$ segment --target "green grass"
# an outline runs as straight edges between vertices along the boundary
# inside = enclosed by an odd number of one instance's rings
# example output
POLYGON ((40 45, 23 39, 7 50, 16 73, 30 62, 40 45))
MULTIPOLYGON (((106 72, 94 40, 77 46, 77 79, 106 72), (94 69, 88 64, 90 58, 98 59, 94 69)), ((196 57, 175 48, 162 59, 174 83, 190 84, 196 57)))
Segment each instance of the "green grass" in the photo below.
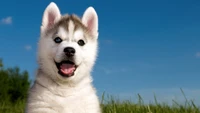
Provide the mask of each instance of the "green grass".
POLYGON ((24 113, 25 101, 19 101, 14 104, 13 104, 9 102, 5 102, 7 101, 3 102, 0 102, 0 113, 24 113))
MULTIPOLYGON (((123 101, 108 95, 105 99, 105 94, 103 94, 101 102, 102 103, 101 105, 103 113, 200 113, 200 111, 199 107, 196 106, 193 101, 187 99, 184 93, 182 91, 184 98, 185 96, 185 102, 184 104, 180 104, 173 100, 172 99, 173 105, 169 105, 162 103, 158 103, 156 97, 154 97, 154 103, 151 103, 147 105, 143 103, 143 101, 142 97, 138 94, 138 101, 135 103, 129 100, 125 101, 123 101)), ((23 113, 25 104, 25 101, 20 101, 14 104, 10 104, 9 102, 0 102, 0 113, 23 113)))
POLYGON ((170 105, 164 104, 166 103, 161 104, 157 102, 156 98, 154 98, 155 100, 154 104, 147 104, 149 105, 144 104, 142 99, 140 95, 138 95, 139 98, 137 103, 132 102, 128 100, 126 101, 121 101, 116 99, 111 96, 109 97, 108 101, 104 102, 106 100, 102 100, 103 103, 105 103, 101 105, 102 107, 103 113, 200 113, 200 109, 195 105, 193 101, 189 101, 187 100, 186 99, 185 104, 178 104, 176 101, 172 100, 173 104, 174 105, 170 105))

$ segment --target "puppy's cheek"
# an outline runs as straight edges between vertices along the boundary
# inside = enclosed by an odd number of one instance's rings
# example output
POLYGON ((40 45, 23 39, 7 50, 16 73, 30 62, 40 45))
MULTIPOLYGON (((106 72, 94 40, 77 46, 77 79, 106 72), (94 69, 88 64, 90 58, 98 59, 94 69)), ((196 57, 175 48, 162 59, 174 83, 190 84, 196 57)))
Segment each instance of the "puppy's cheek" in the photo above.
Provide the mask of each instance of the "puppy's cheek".
POLYGON ((76 52, 75 57, 74 57, 76 62, 78 63, 82 62, 80 61, 82 57, 82 50, 81 52, 79 48, 76 48, 76 52))
POLYGON ((82 61, 80 57, 76 57, 75 60, 77 65, 80 65, 82 61))
POLYGON ((55 58, 57 54, 57 49, 58 48, 54 47, 52 49, 51 47, 51 52, 50 56, 53 58, 55 58))
POLYGON ((53 51, 48 51, 48 57, 50 58, 54 58, 55 56, 55 52, 53 51))
POLYGON ((60 62, 61 60, 59 59, 61 59, 59 54, 58 53, 53 56, 55 57, 53 57, 56 62, 60 62))

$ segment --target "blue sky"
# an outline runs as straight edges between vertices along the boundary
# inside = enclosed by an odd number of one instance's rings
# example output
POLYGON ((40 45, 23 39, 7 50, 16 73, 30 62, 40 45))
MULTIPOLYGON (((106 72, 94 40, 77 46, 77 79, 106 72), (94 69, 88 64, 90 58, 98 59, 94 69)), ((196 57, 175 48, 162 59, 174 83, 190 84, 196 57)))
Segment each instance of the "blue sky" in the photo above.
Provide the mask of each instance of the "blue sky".
MULTIPOLYGON (((87 7, 92 6, 95 8, 99 17, 99 40, 100 46, 98 59, 93 72, 94 84, 98 91, 99 95, 104 91, 110 94, 118 95, 122 98, 135 97, 139 92, 147 102, 148 101, 153 100, 153 93, 155 93, 160 101, 169 101, 172 99, 183 101, 183 98, 179 88, 183 88, 188 98, 200 101, 198 97, 200 94, 200 32, 200 0, 168 0, 164 1, 158 0, 126 0, 116 1, 112 0, 108 1, 103 0, 99 1, 77 1, 57 0, 53 1, 59 6, 62 14, 68 13, 82 15, 87 7)), ((0 5, 0 56, 3 60, 6 67, 18 66, 24 70, 28 70, 31 76, 31 79, 34 79, 34 72, 37 67, 36 58, 37 42, 39 38, 41 20, 45 7, 52 1, 48 0, 43 1, 39 0, 30 1, 24 0, 3 0, 0 5)))

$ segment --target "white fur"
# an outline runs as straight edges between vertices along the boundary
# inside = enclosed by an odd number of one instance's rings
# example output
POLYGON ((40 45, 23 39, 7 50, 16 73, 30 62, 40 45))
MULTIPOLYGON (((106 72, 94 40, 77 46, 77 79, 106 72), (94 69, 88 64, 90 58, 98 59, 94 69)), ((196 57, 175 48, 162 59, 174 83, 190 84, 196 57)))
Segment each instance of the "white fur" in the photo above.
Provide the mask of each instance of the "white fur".
POLYGON ((88 7, 84 13, 82 19, 83 24, 89 28, 91 32, 91 34, 95 36, 96 37, 98 37, 98 17, 96 12, 93 7, 88 7))
POLYGON ((84 38, 84 33, 82 29, 77 29, 79 30, 74 31, 74 23, 70 21, 68 33, 64 28, 60 27, 59 26, 57 34, 50 33, 46 35, 46 31, 50 27, 47 25, 52 25, 52 23, 49 24, 49 17, 48 13, 52 13, 55 17, 53 22, 59 21, 60 17, 60 12, 58 8, 55 3, 51 3, 45 10, 42 22, 41 31, 41 35, 40 40, 38 46, 38 56, 39 68, 37 74, 36 79, 31 89, 30 89, 26 108, 25 112, 28 113, 101 113, 99 101, 97 96, 96 91, 92 84, 92 78, 90 75, 91 72, 96 59, 98 46, 97 40, 98 32, 98 26, 97 15, 93 8, 87 9, 83 17, 83 22, 89 21, 93 23, 89 26, 92 32, 93 36, 84 38), (57 71, 58 71, 54 61, 59 62, 65 57, 63 50, 66 47, 73 47, 76 51, 74 58, 75 63, 78 67, 75 72, 74 76, 69 78, 65 78, 59 75, 57 71), (62 38, 62 43, 56 44, 52 39, 58 36, 62 38), (81 47, 77 43, 79 39, 83 39, 87 44, 81 47))
POLYGON ((52 25, 58 21, 61 17, 61 15, 59 9, 55 3, 53 2, 51 2, 47 7, 44 12, 44 14, 42 20, 42 24, 41 29, 42 31, 48 29, 46 28, 51 27, 51 25, 52 25))
POLYGON ((69 33, 69 37, 72 38, 73 38, 73 36, 74 32, 73 32, 75 27, 72 21, 69 21, 69 27, 68 25, 69 33))

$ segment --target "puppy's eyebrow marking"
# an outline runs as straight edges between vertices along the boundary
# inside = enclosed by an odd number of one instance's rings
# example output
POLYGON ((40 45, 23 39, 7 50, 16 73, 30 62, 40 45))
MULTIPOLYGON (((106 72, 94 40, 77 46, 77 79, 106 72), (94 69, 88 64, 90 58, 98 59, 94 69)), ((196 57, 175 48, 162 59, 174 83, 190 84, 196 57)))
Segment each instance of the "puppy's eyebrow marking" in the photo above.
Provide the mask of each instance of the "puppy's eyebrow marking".
POLYGON ((59 38, 66 39, 68 36, 68 34, 66 30, 65 31, 65 27, 64 29, 61 25, 58 29, 57 33, 54 35, 61 37, 59 38))
POLYGON ((81 29, 77 29, 79 30, 74 31, 74 38, 77 39, 84 38, 83 35, 84 34, 82 30, 81 29))
POLYGON ((58 37, 58 31, 57 31, 53 33, 53 35, 52 39, 56 38, 57 35, 58 37))

